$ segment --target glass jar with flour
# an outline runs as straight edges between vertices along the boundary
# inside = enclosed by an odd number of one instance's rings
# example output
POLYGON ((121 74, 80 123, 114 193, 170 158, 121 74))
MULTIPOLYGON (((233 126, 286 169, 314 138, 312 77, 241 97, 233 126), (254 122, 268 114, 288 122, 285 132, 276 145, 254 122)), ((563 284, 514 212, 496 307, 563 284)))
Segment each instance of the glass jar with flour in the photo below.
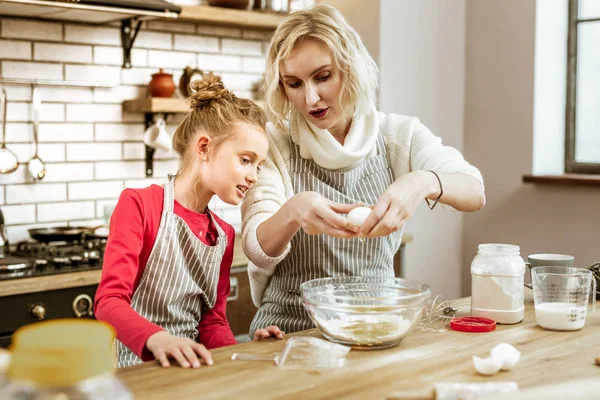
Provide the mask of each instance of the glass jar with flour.
POLYGON ((472 284, 471 315, 474 316, 490 318, 501 324, 513 324, 518 323, 524 319, 524 282, 525 264, 520 255, 520 250, 519 246, 507 244, 480 244, 478 248, 478 252, 471 265, 472 284))

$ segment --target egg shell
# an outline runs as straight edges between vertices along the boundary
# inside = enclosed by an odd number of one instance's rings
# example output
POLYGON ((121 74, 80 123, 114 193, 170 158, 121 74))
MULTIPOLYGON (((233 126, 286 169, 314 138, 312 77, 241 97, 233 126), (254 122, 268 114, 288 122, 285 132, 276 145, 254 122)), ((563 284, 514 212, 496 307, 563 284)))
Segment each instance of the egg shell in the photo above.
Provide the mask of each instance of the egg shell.
POLYGON ((348 213, 347 218, 350 224, 357 226, 361 226, 365 221, 370 214, 372 209, 368 207, 361 206, 353 209, 348 213))
POLYGON ((521 353, 513 346, 507 343, 500 343, 492 348, 491 353, 491 357, 502 361, 502 365, 501 369, 506 371, 512 369, 518 362, 520 358, 521 353))
POLYGON ((479 374, 484 375, 492 375, 498 372, 502 366, 503 363, 502 360, 489 357, 484 359, 474 356, 473 357, 473 363, 476 370, 479 374))

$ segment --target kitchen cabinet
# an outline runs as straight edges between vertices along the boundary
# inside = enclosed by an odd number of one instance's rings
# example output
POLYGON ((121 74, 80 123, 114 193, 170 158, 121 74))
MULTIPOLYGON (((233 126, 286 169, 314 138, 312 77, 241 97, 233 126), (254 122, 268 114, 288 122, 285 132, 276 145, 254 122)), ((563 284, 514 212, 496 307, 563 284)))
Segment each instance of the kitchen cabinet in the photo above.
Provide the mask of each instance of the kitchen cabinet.
MULTIPOLYGON (((543 387, 535 389, 538 385, 563 384, 575 380, 600 393, 599 367, 593 361, 599 355, 593 351, 600 341, 600 312, 589 312, 586 325, 581 331, 561 332, 544 330, 536 325, 531 290, 526 289, 524 322, 513 325, 499 325, 495 331, 486 333, 468 333, 449 330, 434 332, 415 330, 397 346, 389 349, 369 351, 350 351, 343 369, 284 369, 265 361, 231 361, 231 355, 236 352, 269 356, 282 351, 286 342, 273 339, 236 345, 212 350, 214 365, 197 369, 161 368, 155 361, 117 371, 117 375, 130 389, 135 397, 149 400, 167 398, 196 398, 200 392, 204 398, 221 399, 225 398, 372 399, 402 399, 400 392, 413 391, 427 393, 435 382, 470 382, 475 383, 513 381, 530 394, 529 399, 590 399, 598 397, 577 397, 577 384, 567 385, 569 391, 555 392, 552 398, 543 387), (513 344, 522 354, 519 362, 511 371, 502 371, 492 376, 481 376, 475 372, 471 356, 488 357, 491 348, 502 341, 513 344), (537 392, 547 394, 537 397, 537 392)), ((470 297, 452 301, 459 315, 469 315, 470 297)), ((301 335, 321 336, 316 329, 297 333, 301 335)))

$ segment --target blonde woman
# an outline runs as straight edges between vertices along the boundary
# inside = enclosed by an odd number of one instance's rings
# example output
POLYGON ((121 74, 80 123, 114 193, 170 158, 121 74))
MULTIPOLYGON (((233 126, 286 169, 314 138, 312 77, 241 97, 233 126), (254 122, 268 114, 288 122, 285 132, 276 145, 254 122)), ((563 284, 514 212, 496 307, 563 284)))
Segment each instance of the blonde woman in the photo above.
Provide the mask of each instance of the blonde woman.
POLYGON ((433 207, 438 202, 461 211, 475 211, 484 207, 485 199, 482 176, 457 150, 443 145, 417 118, 377 112, 376 103, 378 69, 356 32, 332 6, 318 5, 310 9, 290 14, 280 25, 272 38, 266 64, 265 91, 269 153, 256 185, 250 189, 242 206, 244 250, 251 261, 249 268, 253 300, 259 308, 251 327, 251 332, 275 324, 287 333, 312 328, 313 324, 301 303, 299 288, 301 283, 311 279, 329 276, 393 276, 393 256, 399 247, 404 225, 424 199, 433 207), (362 226, 351 226, 344 215, 361 203, 372 206, 372 212, 362 226))

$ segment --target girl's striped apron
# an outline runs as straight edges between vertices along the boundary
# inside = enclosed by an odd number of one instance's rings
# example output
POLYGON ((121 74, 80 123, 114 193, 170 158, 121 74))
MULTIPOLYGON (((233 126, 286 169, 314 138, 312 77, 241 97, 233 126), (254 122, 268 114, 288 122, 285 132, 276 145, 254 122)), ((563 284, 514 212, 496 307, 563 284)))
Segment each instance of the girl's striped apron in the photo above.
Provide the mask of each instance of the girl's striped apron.
MULTIPOLYGON (((208 246, 201 242, 183 219, 174 213, 174 176, 170 175, 164 187, 164 204, 160 224, 155 242, 144 271, 131 301, 131 307, 143 317, 160 326, 174 336, 194 339, 198 336, 197 326, 200 320, 202 309, 212 309, 215 304, 221 263, 227 244, 226 235, 218 223, 213 219, 218 232, 218 237, 215 246, 208 246)), ((117 368, 143 363, 141 359, 119 341, 116 341, 117 368)))
MULTIPOLYGON (((315 278, 345 276, 371 276, 394 277, 393 257, 399 246, 402 229, 388 236, 361 241, 359 238, 349 239, 336 238, 322 234, 318 235, 308 235, 301 228, 292 239, 290 253, 278 264, 264 293, 261 306, 254 318, 250 328, 250 336, 257 329, 264 328, 270 325, 278 325, 285 333, 314 328, 313 324, 301 301, 299 287, 301 283, 315 278)), ((301 157, 299 147, 290 140, 291 157, 289 168, 294 193, 314 190, 335 203, 349 204, 356 203, 375 204, 383 193, 394 180, 386 150, 383 136, 380 132, 377 142, 377 151, 375 155, 354 166, 337 170, 329 170, 301 157)))

